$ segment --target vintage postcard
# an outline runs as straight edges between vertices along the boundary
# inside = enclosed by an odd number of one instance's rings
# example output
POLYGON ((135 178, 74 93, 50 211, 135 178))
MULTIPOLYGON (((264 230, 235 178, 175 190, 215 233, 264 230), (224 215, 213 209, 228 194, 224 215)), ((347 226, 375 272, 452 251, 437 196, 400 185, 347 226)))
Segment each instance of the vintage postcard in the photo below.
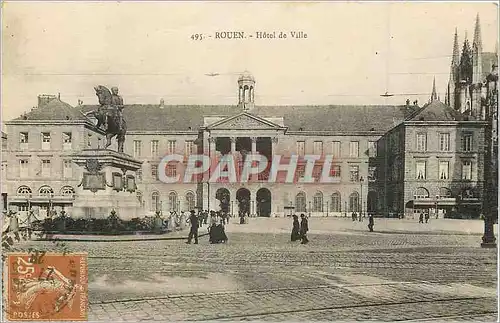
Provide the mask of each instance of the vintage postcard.
POLYGON ((2 1, 1 160, 3 294, 2 321, 85 320, 96 322, 137 321, 442 321, 497 321, 498 157, 498 2, 478 2, 198 1, 2 1))

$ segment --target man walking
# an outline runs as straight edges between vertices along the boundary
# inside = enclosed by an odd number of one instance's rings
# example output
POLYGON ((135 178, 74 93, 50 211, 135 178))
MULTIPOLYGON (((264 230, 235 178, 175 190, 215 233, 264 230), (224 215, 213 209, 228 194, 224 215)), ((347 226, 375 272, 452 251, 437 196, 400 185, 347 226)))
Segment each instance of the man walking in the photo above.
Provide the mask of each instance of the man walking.
POLYGON ((309 242, 308 238, 307 240, 308 225, 308 221, 306 216, 302 212, 301 217, 300 231, 301 239, 301 244, 305 244, 309 242))
POLYGON ((194 244, 198 244, 198 234, 199 222, 194 210, 190 210, 191 214, 189 219, 191 226, 190 232, 189 232, 187 244, 190 244, 193 237, 193 235, 195 240, 194 244))

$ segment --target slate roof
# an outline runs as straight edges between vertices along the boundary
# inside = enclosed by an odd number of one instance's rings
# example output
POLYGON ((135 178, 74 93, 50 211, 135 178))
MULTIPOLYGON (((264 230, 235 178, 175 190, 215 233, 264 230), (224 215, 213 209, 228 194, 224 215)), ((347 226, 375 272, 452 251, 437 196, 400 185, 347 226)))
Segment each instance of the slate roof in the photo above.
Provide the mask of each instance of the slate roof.
POLYGON ((473 119, 473 117, 464 115, 438 100, 434 100, 425 105, 421 108, 410 115, 405 119, 408 121, 462 121, 467 119, 473 119))
POLYGON ((35 108, 31 111, 13 120, 49 120, 56 121, 73 120, 77 120, 88 121, 89 119, 85 116, 82 113, 79 109, 73 107, 69 104, 62 101, 58 99, 54 99, 42 107, 35 108))
MULTIPOLYGON (((247 112, 262 117, 283 117, 285 126, 291 131, 297 131, 301 128, 305 131, 372 131, 386 131, 403 121, 408 114, 414 111, 415 107, 411 106, 371 106, 324 105, 320 106, 258 106, 247 112)), ((157 105, 144 105, 135 104, 126 106, 123 111, 129 131, 183 131, 196 130, 203 126, 203 116, 215 116, 228 117, 243 112, 242 108, 235 105, 164 105, 162 109, 157 105)), ((81 107, 82 111, 87 112, 98 107, 85 105, 81 107)))

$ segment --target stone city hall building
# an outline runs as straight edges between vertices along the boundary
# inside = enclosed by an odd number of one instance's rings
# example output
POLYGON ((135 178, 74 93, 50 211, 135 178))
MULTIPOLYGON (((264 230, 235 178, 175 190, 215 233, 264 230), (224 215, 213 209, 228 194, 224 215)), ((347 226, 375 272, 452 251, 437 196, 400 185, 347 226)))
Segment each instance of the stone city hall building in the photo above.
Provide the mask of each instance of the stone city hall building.
MULTIPOLYGON (((420 107, 416 102, 393 106, 353 106, 349 105, 299 106, 260 106, 255 104, 256 81, 252 75, 245 73, 239 77, 235 86, 235 105, 166 105, 163 100, 158 104, 128 104, 123 111, 128 127, 124 149, 125 153, 143 162, 135 176, 138 190, 130 194, 140 202, 140 215, 150 215, 157 211, 186 211, 197 208, 225 210, 236 216, 241 207, 247 208, 253 216, 282 216, 292 212, 309 214, 313 216, 343 216, 352 212, 371 212, 381 215, 429 212, 438 216, 479 216, 484 196, 485 136, 487 105, 498 85, 497 53, 483 53, 478 20, 472 49, 465 39, 462 55, 458 54, 458 44, 455 36, 450 82, 444 103, 439 100, 434 84, 428 103, 420 107), (238 155, 243 152, 259 153, 271 160, 274 155, 334 155, 329 174, 339 180, 334 183, 268 183, 268 171, 259 174, 257 180, 246 183, 209 183, 205 181, 169 184, 158 181, 158 164, 166 154, 222 156, 231 153, 238 155)), ((63 209, 70 215, 76 189, 82 177, 82 170, 75 166, 71 156, 74 152, 92 148, 102 150, 105 142, 104 133, 84 114, 98 107, 79 104, 74 107, 62 101, 59 96, 41 95, 36 108, 16 119, 6 122, 8 136, 2 135, 2 183, 3 203, 24 212, 33 206, 43 215, 48 208, 63 209)), ((175 176, 178 171, 175 164, 168 164, 166 176, 175 176)), ((295 175, 301 177, 306 165, 300 162, 295 175)), ((87 216, 101 217, 109 214, 97 214, 89 208, 87 216)), ((317 177, 322 165, 315 165, 313 176, 317 177)), ((117 150, 115 142, 110 148, 117 150)))

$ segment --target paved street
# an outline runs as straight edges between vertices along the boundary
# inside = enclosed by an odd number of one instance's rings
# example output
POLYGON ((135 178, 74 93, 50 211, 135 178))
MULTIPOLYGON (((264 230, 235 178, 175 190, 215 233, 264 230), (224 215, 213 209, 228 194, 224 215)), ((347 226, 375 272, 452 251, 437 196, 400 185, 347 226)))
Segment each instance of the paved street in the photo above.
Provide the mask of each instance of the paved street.
MULTIPOLYGON (((180 240, 103 242, 65 242, 71 251, 87 251, 89 255, 89 293, 90 307, 89 320, 132 321, 143 320, 345 320, 453 320, 497 321, 496 294, 496 249, 480 249, 482 221, 433 220, 427 225, 417 224, 414 220, 376 219, 375 232, 371 233, 366 229, 367 221, 354 223, 347 218, 310 218, 310 244, 302 245, 289 242, 290 219, 251 218, 248 225, 229 224, 227 230, 229 240, 228 244, 210 245, 207 237, 201 237, 199 245, 187 245, 180 240)), ((57 248, 50 242, 31 242, 22 246, 36 245, 52 250, 57 248)), ((199 232, 207 232, 204 226, 199 232)))

